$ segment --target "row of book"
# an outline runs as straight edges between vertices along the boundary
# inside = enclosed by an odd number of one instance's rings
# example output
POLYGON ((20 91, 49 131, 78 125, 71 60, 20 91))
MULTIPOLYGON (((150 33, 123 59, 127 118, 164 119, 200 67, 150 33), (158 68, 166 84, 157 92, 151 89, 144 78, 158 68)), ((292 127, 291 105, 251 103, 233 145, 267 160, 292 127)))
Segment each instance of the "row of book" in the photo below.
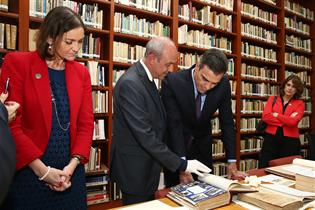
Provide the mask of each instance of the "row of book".
POLYGON ((105 120, 103 119, 96 119, 95 118, 94 123, 93 140, 104 140, 106 139, 105 124, 105 120))
POLYGON ((146 10, 152 12, 158 13, 169 16, 170 14, 171 16, 171 0, 145 0, 147 1, 139 0, 115 0, 114 2, 137 8, 139 9, 146 10))
POLYGON ((285 17, 285 27, 288 29, 290 29, 306 35, 310 35, 310 26, 308 24, 301 22, 303 21, 299 21, 295 18, 285 17))
POLYGON ((285 9, 294 13, 298 15, 300 15, 310 20, 314 20, 314 12, 308 8, 304 7, 298 3, 292 1, 286 0, 285 1, 285 9))
POLYGON ((301 80, 301 81, 307 85, 311 85, 311 77, 308 73, 308 71, 295 72, 286 70, 285 73, 285 78, 292 74, 294 74, 298 76, 301 80))
POLYGON ((286 35, 286 45, 293 48, 303 50, 307 52, 311 52, 311 39, 305 39, 298 37, 297 37, 293 35, 286 35))
POLYGON ((208 5, 213 5, 218 7, 222 7, 228 10, 233 11, 234 5, 234 0, 202 0, 200 1, 210 4, 208 5))
POLYGON ((240 150, 241 154, 251 152, 259 152, 261 150, 264 138, 261 136, 253 136, 253 137, 241 139, 240 142, 240 150))
POLYGON ((9 0, 0 0, 0 11, 8 11, 9 0))
POLYGON ((251 57, 267 61, 273 62, 277 62, 277 54, 275 50, 262 47, 250 44, 247 42, 242 42, 241 49, 241 54, 246 57, 251 57))
POLYGON ((256 159, 243 159, 241 160, 240 161, 239 166, 239 170, 241 171, 245 171, 245 172, 250 170, 253 169, 258 168, 258 163, 260 162, 256 159))
POLYGON ((243 95, 264 96, 268 96, 273 95, 279 92, 279 87, 275 85, 273 85, 269 83, 253 83, 242 81, 241 84, 241 94, 243 95))
POLYGON ((75 1, 67 0, 59 1, 61 0, 29 0, 29 2, 30 16, 41 17, 41 18, 45 17, 48 12, 55 7, 60 6, 64 6, 68 7, 78 14, 82 19, 85 25, 89 26, 89 27, 102 29, 103 23, 103 12, 104 11, 99 8, 98 4, 87 4, 79 3, 75 1))
POLYGON ((101 169, 101 154, 102 156, 101 148, 97 147, 91 147, 90 150, 89 162, 88 163, 84 165, 85 169, 86 172, 95 171, 97 171, 101 169))
POLYGON ((285 64, 297 66, 303 68, 311 69, 312 67, 311 59, 303 55, 299 55, 298 53, 292 52, 286 52, 285 55, 285 64))
POLYGON ((15 50, 16 50, 17 34, 17 27, 18 26, 9 24, 1 23, 0 24, 0 48, 4 49, 15 50))
POLYGON ((277 25, 277 14, 270 12, 266 11, 262 9, 257 6, 251 4, 243 3, 242 1, 241 6, 241 14, 247 16, 257 19, 262 20, 260 21, 266 22, 273 25, 277 25))
POLYGON ((274 31, 266 29, 262 27, 253 25, 250 23, 241 23, 241 34, 247 37, 251 37, 252 38, 257 39, 268 42, 268 43, 272 43, 276 44, 277 42, 276 38, 276 34, 274 31))
POLYGON ((108 194, 109 188, 109 179, 108 174, 103 174, 105 175, 101 175, 87 176, 86 178, 87 198, 87 205, 90 205, 100 203, 109 202, 109 192, 108 194))
POLYGON ((78 57, 89 58, 94 58, 98 59, 100 58, 101 44, 101 38, 99 37, 93 37, 93 34, 91 33, 89 34, 84 36, 81 49, 80 50, 78 53, 78 57))
POLYGON ((298 125, 299 128, 310 128, 310 116, 304 116, 301 120, 298 125))
POLYGON ((170 27, 167 25, 165 25, 159 21, 151 22, 144 18, 139 18, 135 15, 131 14, 127 14, 116 12, 115 11, 114 20, 114 31, 117 32, 123 33, 130 34, 142 37, 151 37, 164 36, 169 37, 170 35, 170 27))
POLYGON ((225 52, 231 53, 232 51, 232 41, 225 37, 217 37, 219 36, 209 34, 203 30, 189 30, 188 32, 188 27, 187 25, 183 25, 179 27, 178 32, 178 43, 181 44, 186 44, 189 46, 193 46, 195 47, 208 49, 211 48, 217 48, 225 52))
POLYGON ((241 113, 246 114, 261 114, 263 112, 266 101, 259 100, 245 99, 241 99, 241 113))
POLYGON ((276 69, 270 69, 270 67, 261 67, 249 65, 245 63, 242 63, 241 66, 241 76, 247 78, 251 78, 255 79, 266 80, 277 81, 277 74, 278 70, 276 69))
POLYGON ((113 60, 117 62, 129 63, 133 64, 134 63, 138 60, 142 58, 143 58, 145 51, 145 47, 138 45, 131 45, 126 43, 118 42, 114 41, 113 48, 113 60))
POLYGON ((102 91, 92 91, 92 93, 93 109, 94 113, 108 113, 108 106, 109 100, 108 95, 108 91, 100 92, 102 91))
POLYGON ((251 132, 256 131, 256 127, 260 120, 260 118, 241 118, 240 121, 240 131, 245 132, 251 132))
POLYGON ((96 61, 87 61, 86 64, 85 64, 89 71, 91 80, 91 84, 97 86, 105 86, 106 83, 104 82, 106 81, 105 74, 105 70, 106 68, 102 65, 100 64, 96 61))
POLYGON ((224 13, 220 13, 216 11, 211 11, 210 12, 211 8, 210 6, 205 6, 199 10, 195 7, 189 8, 191 7, 187 4, 183 4, 185 5, 179 5, 178 12, 179 18, 184 20, 189 21, 203 25, 210 26, 223 30, 227 31, 232 32, 232 16, 230 15, 225 15, 224 13))

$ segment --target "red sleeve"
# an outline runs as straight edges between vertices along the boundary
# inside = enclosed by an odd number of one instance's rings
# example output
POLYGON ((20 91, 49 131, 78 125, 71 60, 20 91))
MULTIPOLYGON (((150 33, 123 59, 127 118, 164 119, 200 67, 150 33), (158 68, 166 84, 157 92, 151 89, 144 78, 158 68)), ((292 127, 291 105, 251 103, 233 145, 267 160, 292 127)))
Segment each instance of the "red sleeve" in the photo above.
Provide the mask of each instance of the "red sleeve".
POLYGON ((83 87, 83 94, 81 103, 77 122, 76 143, 72 151, 73 156, 75 154, 82 156, 84 158, 82 162, 83 163, 84 163, 88 162, 90 149, 92 143, 94 124, 94 120, 92 100, 92 90, 90 76, 88 70, 84 68, 83 87))
POLYGON ((264 110, 262 116, 262 120, 266 123, 270 125, 273 125, 278 126, 282 125, 282 122, 277 118, 272 115, 273 111, 273 107, 272 104, 275 96, 270 96, 264 108, 264 110))
POLYGON ((8 101, 15 101, 21 105, 17 112, 16 119, 10 124, 11 132, 15 142, 16 146, 16 166, 18 170, 23 167, 42 155, 42 152, 34 143, 29 137, 25 135, 21 125, 21 119, 23 111, 24 104, 23 95, 23 90, 28 87, 24 87, 24 80, 23 80, 25 72, 25 64, 22 63, 23 59, 29 59, 26 57, 19 56, 15 53, 10 53, 6 55, 3 63, 1 77, 0 91, 1 93, 4 89, 5 82, 8 77, 10 77, 9 96, 8 101), (24 66, 24 68, 21 67, 24 66))
POLYGON ((292 117, 285 115, 279 113, 278 117, 277 117, 284 125, 291 126, 297 126, 299 122, 302 118, 304 114, 304 112, 305 106, 303 101, 302 101, 296 105, 296 110, 295 110, 291 113, 297 112, 298 114, 294 117, 292 117))

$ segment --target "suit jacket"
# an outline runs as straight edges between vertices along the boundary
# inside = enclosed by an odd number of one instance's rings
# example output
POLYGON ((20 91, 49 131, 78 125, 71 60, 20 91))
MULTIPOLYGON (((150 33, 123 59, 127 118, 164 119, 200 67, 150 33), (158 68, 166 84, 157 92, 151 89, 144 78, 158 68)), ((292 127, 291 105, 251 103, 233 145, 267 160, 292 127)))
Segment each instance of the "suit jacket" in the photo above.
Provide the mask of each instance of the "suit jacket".
POLYGON ((196 108, 193 81, 191 75, 195 65, 189 69, 168 74, 164 81, 163 79, 161 93, 163 102, 165 106, 167 114, 167 123, 169 136, 168 140, 168 144, 171 150, 181 156, 188 156, 188 158, 196 158, 211 168, 212 164, 212 134, 211 120, 213 115, 218 108, 219 111, 219 118, 222 131, 224 144, 227 158, 230 159, 235 159, 235 142, 236 134, 231 107, 231 93, 229 81, 227 76, 224 76, 217 86, 206 93, 206 97, 202 111, 199 119, 196 118, 196 108), (193 139, 194 148, 196 151, 195 155, 189 156, 190 151, 187 150, 187 142, 192 140, 193 139))
POLYGON ((274 105, 272 107, 272 103, 273 101, 275 96, 271 96, 268 100, 265 107, 262 115, 262 119, 267 125, 265 132, 271 134, 275 135, 278 127, 282 126, 284 136, 288 137, 299 138, 299 131, 298 124, 299 122, 302 118, 304 114, 305 105, 303 101, 304 100, 295 100, 293 99, 289 101, 284 113, 283 112, 283 104, 282 100, 280 96, 278 96, 276 101, 274 105), (295 112, 299 113, 294 118, 290 117, 290 115, 295 112), (279 113, 278 117, 273 117, 272 113, 275 112, 279 113))
POLYGON ((0 132, 1 136, 0 143, 0 193, 0 206, 9 188, 11 182, 13 178, 15 170, 15 145, 8 126, 8 114, 6 109, 4 105, 0 102, 0 132))
POLYGON ((170 170, 175 171, 180 167, 181 161, 179 157, 170 151, 163 141, 165 135, 166 125, 165 111, 157 91, 148 77, 139 60, 135 65, 130 68, 119 80, 116 85, 114 91, 113 141, 111 147, 111 164, 110 169, 112 180, 116 181, 120 187, 123 193, 138 195, 153 195, 154 191, 157 190, 161 168, 161 164, 170 170))
MULTIPOLYGON (((44 59, 43 61, 37 52, 14 52, 6 55, 2 70, 0 81, 0 92, 3 90, 6 79, 10 76, 9 96, 8 100, 17 101, 20 105, 17 115, 16 120, 12 122, 10 126, 12 134, 16 144, 17 159, 16 166, 19 169, 27 165, 34 160, 41 157, 45 151, 50 135, 52 124, 52 104, 50 90, 50 84, 48 72, 48 67, 44 59)), ((70 110, 70 127, 71 155, 76 154, 84 157, 83 163, 88 161, 93 132, 93 117, 90 75, 87 69, 76 61, 67 61, 65 68, 66 85, 68 93, 70 110)))

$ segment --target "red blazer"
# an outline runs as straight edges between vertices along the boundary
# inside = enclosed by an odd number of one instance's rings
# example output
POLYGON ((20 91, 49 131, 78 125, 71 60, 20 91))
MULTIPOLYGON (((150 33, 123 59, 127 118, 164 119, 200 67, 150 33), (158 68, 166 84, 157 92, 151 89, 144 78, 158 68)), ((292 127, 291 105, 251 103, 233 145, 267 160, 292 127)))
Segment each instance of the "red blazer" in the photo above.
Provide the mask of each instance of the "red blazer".
MULTIPOLYGON (((48 71, 48 67, 45 61, 41 59, 37 52, 14 52, 6 55, 3 65, 0 80, 0 93, 4 88, 6 79, 10 77, 9 96, 8 101, 12 100, 17 102, 21 105, 18 111, 16 119, 10 125, 11 131, 16 144, 17 159, 16 164, 17 169, 20 169, 36 159, 41 157, 45 151, 50 135, 52 124, 52 104, 50 90, 50 85, 48 71)), ((71 155, 75 154, 84 157, 83 163, 88 162, 90 148, 92 141, 94 123, 94 119, 92 107, 91 85, 89 72, 84 66, 74 61, 67 61, 65 68, 66 85, 68 93, 70 110, 70 127, 71 155)))
POLYGON ((270 96, 265 106, 262 116, 262 120, 267 123, 266 133, 272 134, 275 135, 276 133, 277 127, 281 126, 283 129, 284 136, 288 137, 299 138, 299 132, 298 125, 299 121, 303 118, 305 106, 303 100, 296 100, 292 99, 287 106, 286 110, 285 111, 283 115, 283 106, 282 101, 280 96, 278 96, 276 101, 273 107, 272 108, 272 103, 275 96, 270 96), (276 112, 279 113, 278 117, 273 117, 272 112, 276 112), (289 116, 295 112, 299 114, 293 118, 289 116))

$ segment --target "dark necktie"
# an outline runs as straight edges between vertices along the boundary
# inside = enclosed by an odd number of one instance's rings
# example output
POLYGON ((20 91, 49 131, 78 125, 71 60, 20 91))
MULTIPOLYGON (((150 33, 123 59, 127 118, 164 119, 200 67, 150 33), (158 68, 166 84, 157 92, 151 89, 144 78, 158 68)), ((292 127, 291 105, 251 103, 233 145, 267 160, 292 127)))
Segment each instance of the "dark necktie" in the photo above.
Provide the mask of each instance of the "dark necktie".
POLYGON ((198 94, 196 98, 196 116, 198 120, 201 114, 201 98, 202 94, 198 92, 198 94))

